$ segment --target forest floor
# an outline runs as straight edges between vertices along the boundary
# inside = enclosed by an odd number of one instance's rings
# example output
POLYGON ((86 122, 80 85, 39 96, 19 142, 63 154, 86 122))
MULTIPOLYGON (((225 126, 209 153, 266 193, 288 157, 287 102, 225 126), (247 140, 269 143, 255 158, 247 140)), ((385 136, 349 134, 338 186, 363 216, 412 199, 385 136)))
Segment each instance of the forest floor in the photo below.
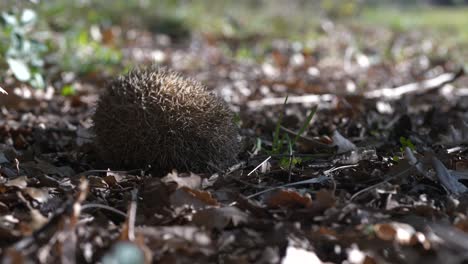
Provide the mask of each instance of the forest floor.
MULTIPOLYGON (((462 11, 442 12, 411 24, 403 23, 412 15, 402 12, 399 18, 376 20, 379 14, 363 11, 364 21, 316 19, 314 27, 296 31, 290 35, 256 29, 233 18, 226 18, 219 30, 207 31, 203 22, 190 29, 176 19, 158 20, 152 24, 165 26, 143 27, 122 18, 121 24, 93 22, 66 27, 67 15, 53 16, 53 8, 39 11, 48 16, 47 33, 36 37, 53 50, 45 55, 42 71, 46 85, 43 89, 32 88, 30 84, 18 81, 11 70, 2 72, 1 87, 9 94, 0 94, 0 251, 3 263, 23 263, 29 260, 41 263, 144 263, 462 263, 467 260, 468 239, 468 157, 468 78, 465 73, 468 56, 462 11), (162 178, 153 177, 143 168, 125 171, 105 167, 95 152, 91 119, 95 104, 108 81, 133 65, 162 65, 199 80, 227 102, 237 115, 242 138, 242 151, 231 169, 214 173, 173 172, 162 178), (452 26, 445 22, 452 16, 454 22, 452 26)), ((289 27, 276 20, 272 27, 289 27)), ((91 22, 94 13, 88 10, 86 19, 91 22)))

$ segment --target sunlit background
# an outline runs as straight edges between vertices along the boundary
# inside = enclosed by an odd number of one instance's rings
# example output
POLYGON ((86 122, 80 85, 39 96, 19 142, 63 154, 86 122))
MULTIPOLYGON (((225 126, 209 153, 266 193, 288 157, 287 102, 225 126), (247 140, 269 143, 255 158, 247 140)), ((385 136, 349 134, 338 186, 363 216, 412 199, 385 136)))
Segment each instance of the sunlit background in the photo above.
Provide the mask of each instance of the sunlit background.
MULTIPOLYGON (((129 40, 135 42, 135 48, 145 48, 144 38, 156 33, 159 42, 182 43, 184 39, 201 37, 208 41, 223 40, 221 47, 225 55, 237 59, 262 60, 264 51, 270 49, 272 39, 286 38, 313 47, 315 43, 331 32, 338 33, 353 32, 348 36, 343 36, 361 50, 371 50, 374 55, 389 56, 389 48, 400 35, 421 40, 421 44, 435 56, 451 56, 458 62, 466 61, 468 49, 462 49, 468 44, 468 1, 446 0, 420 1, 366 1, 362 0, 346 1, 327 0, 317 1, 284 1, 280 0, 266 1, 218 1, 214 0, 182 1, 169 0, 157 1, 142 0, 88 1, 2 1, 3 22, 0 28, 0 66, 15 69, 15 62, 8 62, 7 58, 13 58, 28 67, 32 74, 18 77, 37 87, 45 87, 43 67, 56 67, 56 72, 88 73, 98 71, 124 71, 129 61, 147 59, 148 50, 130 50, 129 40), (21 16, 26 21, 21 25, 21 16), (19 19, 16 24, 14 17, 19 19)), ((158 61, 164 55, 154 50, 150 55, 158 61)), ((344 56, 341 52, 330 55, 344 56)), ((49 70, 47 79, 53 78, 49 70)), ((148 41, 145 45, 150 46, 152 42, 148 41)))

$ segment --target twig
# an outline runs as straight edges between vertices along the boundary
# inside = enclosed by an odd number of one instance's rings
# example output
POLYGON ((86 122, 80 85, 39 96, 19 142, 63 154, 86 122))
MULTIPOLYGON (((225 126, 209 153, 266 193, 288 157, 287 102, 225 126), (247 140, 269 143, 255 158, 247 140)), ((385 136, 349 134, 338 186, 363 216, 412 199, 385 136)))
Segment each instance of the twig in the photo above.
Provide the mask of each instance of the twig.
POLYGON ((97 208, 107 210, 117 214, 125 218, 128 216, 123 212, 119 210, 109 206, 101 204, 91 203, 89 204, 87 204, 83 205, 81 209, 82 211, 90 209, 97 208))
MULTIPOLYGON (((357 197, 361 195, 361 194, 373 189, 402 175, 415 168, 416 164, 415 164, 392 176, 388 177, 384 180, 383 181, 373 185, 367 187, 359 191, 353 195, 351 196, 350 201, 352 201, 357 197)), ((416 162, 419 163, 419 162, 420 161, 416 162)))
POLYGON ((128 238, 130 241, 134 241, 135 237, 135 226, 136 216, 137 206, 137 202, 138 196, 137 198, 138 191, 139 190, 135 189, 131 192, 132 198, 132 200, 129 207, 128 212, 128 220, 127 218, 128 224, 128 238))
POLYGON ((289 151, 289 156, 290 154, 289 158, 288 173, 288 182, 291 182, 292 171, 292 167, 293 159, 294 159, 291 143, 288 139, 289 149, 288 147, 289 151))
MULTIPOLYGON (((294 157, 314 158, 327 158, 331 156, 330 154, 326 154, 320 153, 312 154, 296 153, 295 152, 294 157)), ((262 160, 270 156, 273 158, 288 158, 292 155, 288 154, 273 154, 269 155, 260 155, 250 158, 250 160, 262 160)))
POLYGON ((345 165, 338 167, 333 168, 325 171, 324 172, 325 175, 329 175, 332 172, 339 170, 353 167, 357 167, 359 165, 357 164, 353 164, 349 165, 345 165))
MULTIPOLYGON (((226 170, 223 174, 225 177, 234 172, 244 167, 247 163, 244 161, 242 161, 232 166, 226 170)), ((212 185, 217 180, 220 175, 220 173, 213 173, 208 179, 203 181, 202 184, 202 188, 204 189, 212 185)))
MULTIPOLYGON (((313 94, 298 96, 289 96, 287 104, 314 104, 318 105, 322 108, 333 108, 337 103, 337 96, 332 94, 323 94, 319 95, 313 94)), ((258 100, 253 100, 246 103, 249 108, 258 108, 266 106, 284 105, 285 97, 277 97, 275 98, 266 98, 258 100)))
POLYGON ((278 189, 288 187, 299 185, 316 183, 320 183, 321 182, 329 179, 329 177, 323 175, 316 178, 305 180, 297 182, 290 183, 283 185, 275 187, 270 188, 256 193, 248 196, 245 198, 249 199, 265 193, 268 192, 278 189))
POLYGON ((110 173, 108 172, 115 173, 125 173, 130 174, 128 173, 140 172, 144 170, 138 169, 133 169, 135 170, 130 170, 126 171, 122 170, 90 170, 78 173, 75 177, 78 176, 87 176, 94 173, 110 173))
POLYGON ((425 80, 424 81, 411 83, 394 88, 384 88, 367 92, 364 95, 365 97, 374 99, 377 98, 383 98, 389 100, 396 100, 402 97, 403 95, 412 93, 419 94, 426 93, 430 91, 441 87, 446 84, 453 82, 464 74, 463 67, 460 70, 454 73, 445 73, 431 79, 425 80))
POLYGON ((264 164, 269 160, 270 160, 272 156, 270 155, 268 158, 263 161, 258 165, 251 171, 246 175, 249 176, 264 164))
POLYGON ((308 137, 303 135, 300 135, 294 131, 287 128, 283 126, 280 126, 280 129, 285 132, 296 137, 300 140, 305 141, 312 144, 312 145, 323 148, 332 148, 335 147, 321 142, 320 141, 313 138, 308 137))

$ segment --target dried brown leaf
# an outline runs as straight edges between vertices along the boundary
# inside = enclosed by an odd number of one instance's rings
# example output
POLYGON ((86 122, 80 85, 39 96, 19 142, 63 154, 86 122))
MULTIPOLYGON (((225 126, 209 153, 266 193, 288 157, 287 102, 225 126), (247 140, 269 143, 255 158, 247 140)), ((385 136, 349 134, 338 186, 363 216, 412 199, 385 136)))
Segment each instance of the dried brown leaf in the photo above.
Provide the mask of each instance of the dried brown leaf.
POLYGON ((271 192, 266 195, 265 200, 266 205, 271 208, 285 207, 288 208, 308 208, 312 206, 312 200, 309 194, 302 195, 297 192, 293 190, 287 189, 280 189, 271 192))
POLYGON ((217 206, 220 204, 212 196, 210 192, 206 191, 194 190, 187 187, 178 188, 174 193, 170 195, 170 199, 171 205, 175 207, 188 206, 192 206, 197 209, 202 208, 209 206, 217 206))
POLYGON ((378 224, 374 226, 374 230, 379 238, 383 240, 391 241, 395 241, 403 245, 415 245, 418 241, 417 233, 413 227, 407 224, 403 223, 393 222, 389 222, 391 223, 378 224))

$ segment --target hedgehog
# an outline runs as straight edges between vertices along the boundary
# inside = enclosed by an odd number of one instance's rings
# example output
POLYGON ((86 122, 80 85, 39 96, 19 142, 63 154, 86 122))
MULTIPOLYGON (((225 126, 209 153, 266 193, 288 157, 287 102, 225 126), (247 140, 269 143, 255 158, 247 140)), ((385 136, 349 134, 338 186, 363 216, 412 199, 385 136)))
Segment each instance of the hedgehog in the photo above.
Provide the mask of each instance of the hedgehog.
POLYGON ((150 167, 153 173, 161 175, 175 169, 179 171, 204 172, 211 172, 224 169, 234 162, 239 151, 239 132, 234 120, 234 114, 223 100, 216 96, 198 81, 184 77, 178 73, 169 69, 153 66, 145 68, 135 68, 128 73, 113 80, 109 83, 98 101, 93 118, 93 130, 95 134, 95 143, 98 153, 105 163, 116 168, 123 169, 146 168, 150 167))

